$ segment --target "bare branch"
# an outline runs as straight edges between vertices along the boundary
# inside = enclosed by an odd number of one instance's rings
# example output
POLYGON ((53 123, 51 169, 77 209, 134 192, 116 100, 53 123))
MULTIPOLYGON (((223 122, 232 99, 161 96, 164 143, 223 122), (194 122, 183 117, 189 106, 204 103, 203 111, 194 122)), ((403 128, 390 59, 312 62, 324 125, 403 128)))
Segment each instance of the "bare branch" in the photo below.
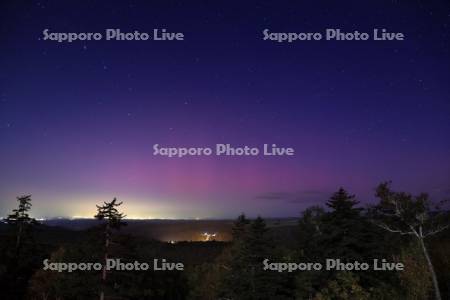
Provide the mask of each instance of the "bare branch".
POLYGON ((394 233, 398 233, 402 235, 416 235, 418 234, 414 231, 403 231, 398 229, 394 229, 385 224, 381 223, 375 223, 377 226, 390 232, 394 233))
POLYGON ((431 231, 425 234, 424 237, 430 236, 440 232, 450 227, 450 225, 446 225, 444 226, 440 226, 434 230, 431 231))

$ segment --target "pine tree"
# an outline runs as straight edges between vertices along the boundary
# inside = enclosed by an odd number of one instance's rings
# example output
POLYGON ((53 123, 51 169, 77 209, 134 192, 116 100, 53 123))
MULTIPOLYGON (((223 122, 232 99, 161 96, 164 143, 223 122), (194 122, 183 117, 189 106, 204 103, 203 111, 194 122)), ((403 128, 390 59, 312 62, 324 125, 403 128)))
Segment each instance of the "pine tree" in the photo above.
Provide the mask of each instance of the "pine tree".
POLYGON ((106 202, 101 206, 96 205, 97 207, 97 214, 94 216, 99 220, 106 221, 105 225, 104 236, 105 242, 104 259, 104 263, 102 273, 102 288, 100 292, 100 300, 104 300, 104 292, 106 284, 107 273, 106 266, 109 254, 110 246, 112 239, 112 229, 119 230, 120 227, 126 225, 126 223, 122 221, 125 216, 124 214, 118 211, 117 207, 118 207, 124 202, 117 202, 116 197, 110 202, 106 202))
POLYGON ((247 244, 247 240, 249 232, 249 227, 250 221, 246 218, 245 214, 241 214, 233 224, 232 231, 232 242, 229 260, 225 267, 228 273, 224 281, 222 295, 228 297, 235 298, 249 290, 250 286, 248 282, 248 275, 246 266, 247 262, 247 258, 249 254, 247 244))
MULTIPOLYGON (((304 210, 299 221, 298 245, 296 255, 296 260, 300 262, 311 262, 320 261, 323 250, 323 245, 320 244, 324 228, 324 224, 325 210, 321 207, 315 205, 304 210)), ((295 275, 296 295, 296 299, 311 299, 312 297, 320 286, 321 278, 324 276, 319 272, 297 272, 295 275)))
POLYGON ((3 291, 7 298, 16 299, 22 298, 25 292, 25 288, 34 268, 36 267, 39 259, 33 234, 33 228, 39 223, 28 215, 31 208, 31 195, 25 196, 17 197, 18 205, 5 220, 7 224, 11 225, 14 229, 15 233, 15 241, 11 242, 15 245, 9 248, 14 251, 7 251, 4 258, 6 265, 6 277, 2 278, 2 283, 5 283, 6 287, 3 291))
POLYGON ((358 216, 362 210, 361 208, 355 208, 354 206, 360 203, 355 199, 355 195, 350 195, 346 190, 341 187, 337 192, 333 194, 329 201, 325 204, 332 209, 332 213, 336 216, 345 217, 353 217, 358 216))
MULTIPOLYGON (((325 214, 323 221, 322 232, 319 238, 319 245, 322 250, 322 259, 332 258, 339 259, 344 262, 363 261, 370 261, 376 257, 384 257, 387 253, 380 242, 383 238, 380 230, 369 221, 365 214, 364 209, 358 207, 359 202, 354 195, 350 194, 344 189, 340 188, 330 199, 326 204, 331 210, 325 214)), ((387 284, 391 283, 393 279, 389 273, 383 274, 377 274, 373 272, 360 272, 360 283, 363 288, 367 289, 380 284, 380 280, 387 284)), ((326 276, 320 280, 336 280, 338 273, 334 272, 328 272, 326 276)))
POLYGON ((265 258, 273 259, 273 244, 267 233, 268 230, 265 221, 260 217, 256 218, 253 222, 249 222, 245 215, 241 215, 234 224, 232 231, 233 233, 233 240, 231 250, 231 255, 226 279, 224 289, 223 296, 233 299, 251 300, 262 299, 285 299, 280 295, 276 294, 280 291, 281 282, 279 274, 263 269, 263 262, 265 258))
POLYGON ((279 275, 263 269, 262 262, 267 258, 272 259, 273 249, 272 241, 267 235, 268 230, 265 222, 259 215, 252 223, 249 230, 248 245, 249 256, 248 260, 249 268, 249 272, 250 294, 248 299, 272 299, 276 298, 279 275))
POLYGON ((32 205, 31 202, 31 195, 27 195, 25 196, 17 197, 17 201, 19 202, 18 208, 13 209, 12 213, 5 219, 6 223, 11 225, 16 226, 17 230, 16 231, 16 252, 19 252, 22 241, 24 235, 28 230, 31 226, 37 224, 37 221, 29 216, 28 212, 30 211, 32 205))
POLYGON ((365 229, 364 227, 365 223, 361 217, 362 208, 354 207, 359 204, 354 195, 349 194, 345 189, 340 188, 330 199, 326 204, 332 210, 324 216, 324 225, 320 243, 324 251, 323 256, 326 258, 333 257, 345 260, 357 260, 363 258, 368 251, 367 246, 364 242, 365 229))
POLYGON ((302 214, 298 224, 299 225, 298 246, 299 251, 298 255, 300 259, 305 259, 308 261, 313 261, 318 259, 318 255, 320 251, 319 247, 318 242, 322 234, 323 226, 323 221, 325 214, 324 208, 318 206, 314 206, 306 209, 302 214))

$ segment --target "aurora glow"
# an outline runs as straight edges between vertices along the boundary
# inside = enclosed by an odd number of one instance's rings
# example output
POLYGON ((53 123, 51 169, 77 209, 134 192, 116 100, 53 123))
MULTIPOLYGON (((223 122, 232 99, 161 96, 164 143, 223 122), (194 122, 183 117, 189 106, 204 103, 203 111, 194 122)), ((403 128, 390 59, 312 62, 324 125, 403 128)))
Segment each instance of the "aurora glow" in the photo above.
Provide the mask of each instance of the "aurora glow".
POLYGON ((343 186, 364 202, 372 201, 374 187, 381 181, 391 179, 397 189, 413 192, 428 191, 436 200, 450 195, 450 106, 449 3, 439 2, 412 5, 390 1, 355 2, 351 7, 332 2, 324 6, 289 2, 263 3, 248 1, 237 6, 190 5, 171 1, 158 3, 121 1, 103 6, 97 3, 39 1, 31 5, 17 2, 2 5, 0 12, 2 53, 0 64, 0 215, 5 215, 15 204, 15 196, 32 193, 34 215, 41 217, 68 216, 93 216, 96 203, 117 197, 123 202, 126 214, 135 218, 211 218, 234 217, 243 210, 252 216, 296 216, 306 206, 323 203, 339 186, 343 186), (265 27, 278 31, 322 30, 331 24, 350 30, 369 31, 378 26, 405 33, 406 41, 314 42, 283 44, 262 40, 261 33, 265 27), (294 157, 186 157, 175 159, 151 155, 155 143, 177 147, 207 147, 219 143, 256 146, 266 143, 295 148, 294 157), (70 44, 39 40, 42 30, 96 32, 112 27, 127 31, 151 31, 157 27, 185 33, 185 41, 157 42, 76 41, 70 44))

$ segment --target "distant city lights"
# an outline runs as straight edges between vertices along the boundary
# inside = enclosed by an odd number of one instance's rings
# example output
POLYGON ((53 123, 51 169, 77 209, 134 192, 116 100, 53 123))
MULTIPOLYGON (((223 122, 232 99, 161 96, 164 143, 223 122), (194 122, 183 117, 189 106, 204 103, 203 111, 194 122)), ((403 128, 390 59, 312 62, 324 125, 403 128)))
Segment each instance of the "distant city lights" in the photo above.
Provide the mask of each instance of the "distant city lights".
POLYGON ((215 239, 213 238, 215 238, 217 234, 215 233, 211 233, 206 232, 202 233, 203 238, 204 236, 204 241, 211 241, 215 239))

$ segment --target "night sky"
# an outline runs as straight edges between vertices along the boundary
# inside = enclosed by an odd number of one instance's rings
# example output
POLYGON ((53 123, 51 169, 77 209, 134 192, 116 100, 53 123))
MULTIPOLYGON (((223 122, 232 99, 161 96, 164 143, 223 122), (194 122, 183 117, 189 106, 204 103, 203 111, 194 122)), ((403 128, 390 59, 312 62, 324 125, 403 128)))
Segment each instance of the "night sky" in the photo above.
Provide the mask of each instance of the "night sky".
POLYGON ((15 196, 32 193, 34 217, 93 216, 96 204, 117 197, 124 202, 124 211, 129 217, 152 218, 227 218, 245 212, 251 216, 278 217, 297 216, 302 209, 314 204, 323 204, 331 194, 341 186, 356 194, 362 203, 374 201, 374 189, 381 181, 392 180, 394 188, 414 193, 425 191, 438 201, 450 195, 450 3, 446 1, 348 1, 346 5, 336 1, 312 1, 312 5, 294 1, 262 3, 243 1, 139 1, 1 1, 0 17, 0 215, 4 216, 16 205, 15 196), (266 143, 295 148, 295 157, 196 157, 172 158, 152 156, 155 143, 168 146, 187 147, 212 147, 217 143, 256 146, 266 143), (262 31, 267 28, 274 32, 322 32, 327 28, 372 32, 373 27, 406 34, 406 41, 316 41, 285 43, 263 40, 262 31), (103 32, 107 28, 119 28, 123 31, 152 32, 155 28, 184 33, 185 41, 76 41, 68 44, 42 40, 42 31, 46 28, 53 32, 103 32))

